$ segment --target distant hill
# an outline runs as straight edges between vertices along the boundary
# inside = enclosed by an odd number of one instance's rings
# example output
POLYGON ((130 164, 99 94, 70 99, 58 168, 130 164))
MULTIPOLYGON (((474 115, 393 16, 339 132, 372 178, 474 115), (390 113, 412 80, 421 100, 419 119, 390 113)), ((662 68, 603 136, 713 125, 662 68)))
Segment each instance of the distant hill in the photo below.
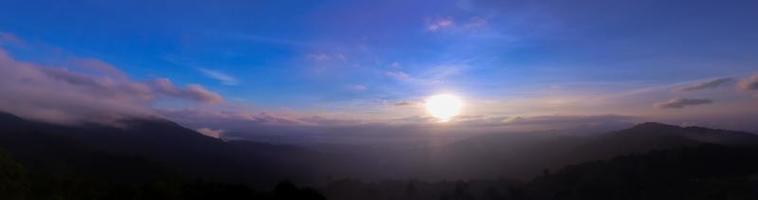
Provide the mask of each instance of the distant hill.
POLYGON ((464 178, 468 177, 483 178, 495 176, 499 177, 528 179, 540 174, 546 169, 557 169, 566 165, 589 161, 607 159, 623 155, 643 153, 655 150, 662 150, 706 144, 716 144, 730 146, 743 146, 758 145, 758 136, 752 133, 696 127, 683 127, 651 122, 639 124, 627 129, 589 136, 585 136, 547 132, 521 133, 503 133, 478 136, 448 145, 442 149, 434 149, 439 156, 428 161, 433 166, 440 166, 438 174, 458 175, 454 178, 464 178))
POLYGON ((270 185, 285 179, 307 179, 309 171, 294 168, 308 166, 302 163, 307 156, 299 156, 299 148, 244 141, 227 142, 214 138, 208 137, 169 121, 158 119, 136 119, 124 121, 122 127, 115 127, 91 124, 74 126, 64 126, 24 120, 9 114, 0 114, 0 147, 27 165, 37 168, 64 169, 64 165, 75 164, 72 159, 88 163, 100 160, 99 155, 107 155, 115 159, 142 159, 150 163, 172 169, 185 176, 235 183, 270 185))
MULTIPOLYGON (((707 144, 716 144, 730 146, 758 145, 758 136, 749 133, 696 127, 683 127, 654 123, 643 123, 627 129, 602 134, 584 135, 563 134, 552 132, 524 133, 506 133, 481 135, 443 146, 425 146, 413 148, 381 149, 362 146, 345 146, 331 148, 340 150, 323 151, 314 147, 303 147, 271 144, 248 141, 226 141, 206 136, 164 119, 132 119, 123 121, 121 126, 109 126, 94 124, 70 126, 56 125, 22 119, 8 113, 0 113, 0 147, 28 167, 48 170, 79 169, 85 166, 90 168, 107 163, 128 162, 152 171, 166 171, 180 176, 232 183, 242 183, 266 187, 285 179, 301 183, 323 183, 331 179, 352 178, 377 180, 388 179, 406 179, 437 180, 515 178, 526 180, 542 174, 547 169, 553 171, 567 165, 596 160, 608 159, 618 156, 707 144), (113 160, 104 163, 90 162, 90 160, 113 160)), ((160 172, 155 174, 133 175, 122 173, 124 180, 135 179, 139 180, 155 178, 168 173, 160 172)), ((119 170, 118 165, 111 165, 112 170, 119 170)))
POLYGON ((654 150, 668 149, 705 144, 716 144, 730 146, 746 146, 758 144, 758 135, 745 132, 723 130, 698 127, 683 127, 651 122, 642 123, 630 128, 601 135, 590 139, 587 143, 576 148, 571 154, 577 155, 577 161, 605 159, 621 155, 625 155, 635 153, 642 153, 654 150))
POLYGON ((656 150, 646 153, 634 155, 620 156, 609 160, 589 162, 570 166, 556 172, 539 177, 530 182, 521 192, 528 195, 527 199, 663 199, 758 199, 758 148, 742 146, 728 146, 709 144, 697 145, 665 150, 656 150))
POLYGON ((273 189, 274 179, 283 180, 295 171, 274 168, 284 157, 277 158, 277 152, 292 155, 298 150, 294 148, 248 142, 226 142, 205 136, 165 120, 128 120, 123 127, 112 127, 97 125, 61 126, 25 120, 3 112, 0 116, 0 199, 325 199, 319 193, 311 189, 298 187, 288 182, 280 183, 273 189), (261 188, 274 191, 260 192, 261 188), (257 190, 247 186, 252 184, 257 190))
POLYGON ((730 199, 749 200, 758 198, 758 147, 732 146, 709 144, 696 145, 616 157, 608 160, 591 161, 565 167, 553 172, 547 171, 533 179, 523 182, 505 179, 424 181, 416 180, 373 181, 363 181, 347 179, 335 181, 321 189, 327 197, 333 200, 350 200, 354 199, 371 200, 393 199, 400 200, 429 200, 450 199, 485 200, 602 200, 614 199, 625 200, 647 199, 654 200, 686 199, 691 200, 730 199))

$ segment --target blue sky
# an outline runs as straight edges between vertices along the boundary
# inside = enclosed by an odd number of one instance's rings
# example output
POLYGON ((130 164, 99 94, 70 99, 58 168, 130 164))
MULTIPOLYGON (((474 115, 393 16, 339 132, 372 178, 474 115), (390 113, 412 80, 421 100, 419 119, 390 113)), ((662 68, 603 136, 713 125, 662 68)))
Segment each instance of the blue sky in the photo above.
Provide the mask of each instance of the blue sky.
MULTIPOLYGON (((248 109, 252 112, 288 113, 303 116, 337 116, 352 118, 401 118, 424 114, 416 108, 393 108, 393 105, 417 102, 427 96, 441 92, 454 93, 466 99, 469 115, 579 115, 612 114, 653 116, 693 114, 682 111, 662 111, 653 104, 684 98, 724 99, 716 102, 732 102, 729 108, 755 104, 751 94, 734 92, 734 87, 723 87, 721 93, 671 93, 671 87, 726 77, 734 78, 733 85, 758 71, 758 22, 758 4, 754 1, 501 1, 479 0, 419 1, 180 1, 68 1, 2 0, 0 4, 0 32, 19 38, 25 45, 6 43, 2 46, 15 60, 57 66, 72 57, 95 58, 113 66, 137 82, 165 78, 178 85, 197 84, 224 97, 225 104, 212 109, 248 109), (636 96, 607 101, 631 94, 636 96)), ((189 107, 207 107, 172 99, 151 102, 153 108, 178 109, 189 107)), ((711 107, 700 110, 700 114, 726 108, 711 107)))

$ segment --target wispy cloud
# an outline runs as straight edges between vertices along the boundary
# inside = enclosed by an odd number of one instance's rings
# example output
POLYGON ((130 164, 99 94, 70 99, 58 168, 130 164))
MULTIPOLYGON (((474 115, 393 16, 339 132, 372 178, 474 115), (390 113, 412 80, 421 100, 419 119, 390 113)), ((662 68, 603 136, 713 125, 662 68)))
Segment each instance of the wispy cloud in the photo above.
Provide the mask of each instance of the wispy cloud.
POLYGON ((708 104, 712 104, 713 102, 712 100, 708 99, 686 98, 676 98, 670 100, 666 102, 658 103, 654 105, 656 108, 663 109, 679 109, 691 106, 701 105, 708 104))
POLYGON ((488 25, 489 23, 486 19, 479 17, 471 17, 464 25, 463 24, 464 28, 471 29, 475 29, 484 27, 488 25))
POLYGON ((463 31, 465 32, 479 30, 489 25, 489 21, 487 19, 480 17, 472 17, 468 19, 457 20, 453 18, 448 17, 446 18, 440 18, 426 22, 426 30, 432 32, 437 32, 445 30, 449 30, 459 32, 463 31), (460 24, 457 23, 460 22, 460 24))
POLYGON ((227 85, 233 86, 234 85, 238 85, 239 83, 238 79, 228 74, 224 73, 220 71, 203 68, 199 68, 198 70, 204 74, 206 76, 212 79, 219 80, 222 84, 227 85))
POLYGON ((346 89, 353 92, 362 92, 368 90, 368 87, 364 85, 360 84, 352 84, 354 85, 350 85, 346 86, 346 89))
POLYGON ((0 45, 7 44, 18 45, 20 46, 24 44, 24 42, 19 38, 13 34, 9 33, 0 32, 0 45))
POLYGON ((344 54, 340 53, 312 53, 306 55, 306 58, 310 60, 319 62, 336 61, 343 61, 343 62, 347 60, 347 58, 344 54))
POLYGON ((164 95, 180 98, 195 100, 201 102, 215 104, 223 102, 223 99, 220 95, 210 91, 199 85, 193 84, 189 85, 185 88, 178 88, 168 79, 162 78, 154 81, 153 84, 157 91, 164 95))
POLYGON ((433 32, 435 32, 455 26, 455 21, 451 18, 439 18, 441 19, 437 19, 427 22, 426 26, 426 30, 433 32))
POLYGON ((740 89, 745 91, 758 90, 758 75, 754 75, 750 77, 744 79, 739 82, 739 87, 740 89))
POLYGON ((717 78, 719 79, 715 79, 690 85, 679 89, 681 91, 694 91, 708 89, 716 88, 723 85, 727 84, 735 80, 731 78, 717 78))
MULTIPOLYGON (((227 37, 229 37, 233 39, 237 39, 250 42, 259 43, 264 43, 282 45, 292 46, 299 47, 312 47, 316 45, 309 43, 296 40, 287 39, 260 35, 235 33, 237 34, 226 34, 227 37)), ((220 34, 224 34, 226 33, 211 33, 210 36, 216 37, 220 34)))
POLYGON ((197 129, 196 131, 204 135, 215 138, 222 138, 224 133, 224 131, 220 129, 216 129, 216 130, 208 128, 199 128, 201 129, 197 129))
POLYGON ((408 80, 410 79, 410 75, 407 74, 407 73, 400 71, 388 71, 384 73, 385 76, 398 80, 408 80))
POLYGON ((414 101, 400 101, 392 103, 393 106, 412 106, 421 104, 420 102, 414 101))

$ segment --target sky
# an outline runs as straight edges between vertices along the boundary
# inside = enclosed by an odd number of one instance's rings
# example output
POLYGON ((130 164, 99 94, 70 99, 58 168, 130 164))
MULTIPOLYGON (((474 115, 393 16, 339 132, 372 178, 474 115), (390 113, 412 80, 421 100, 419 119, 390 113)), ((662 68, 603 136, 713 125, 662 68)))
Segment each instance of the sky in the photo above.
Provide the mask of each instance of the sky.
POLYGON ((0 60, 2 64, 0 109, 25 117, 59 123, 108 122, 131 116, 157 116, 171 119, 216 137, 224 132, 296 132, 305 130, 371 132, 378 128, 445 126, 455 130, 523 126, 553 129, 559 124, 590 126, 656 121, 685 125, 697 125, 752 131, 758 130, 758 44, 758 1, 625 1, 498 1, 494 0, 388 1, 208 1, 192 0, 130 1, 72 0, 55 2, 30 0, 0 0, 0 60), (455 94, 465 101, 462 114, 445 125, 435 124, 423 108, 423 99, 441 93, 455 94))

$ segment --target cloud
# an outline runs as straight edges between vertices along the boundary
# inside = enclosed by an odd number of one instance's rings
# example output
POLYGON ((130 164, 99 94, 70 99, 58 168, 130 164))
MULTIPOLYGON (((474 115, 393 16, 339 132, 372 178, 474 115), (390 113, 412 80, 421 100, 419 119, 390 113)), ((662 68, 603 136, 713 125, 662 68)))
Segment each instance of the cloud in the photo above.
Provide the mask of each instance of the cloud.
POLYGON ((724 85, 733 81, 733 79, 731 78, 719 78, 717 79, 711 80, 703 82, 702 82, 692 85, 687 86, 679 89, 681 91, 694 91, 708 89, 715 88, 724 85))
POLYGON ((396 102, 391 105, 398 106, 407 106, 418 105, 419 103, 419 102, 403 101, 399 101, 401 102, 396 102))
POLYGON ((487 27, 489 23, 487 19, 480 17, 474 17, 467 19, 468 20, 456 20, 452 18, 440 18, 430 21, 426 22, 426 30, 432 32, 436 32, 445 30, 449 30, 455 32, 466 32, 480 30, 483 28, 487 27), (456 21, 460 21, 460 24, 456 23, 456 21))
POLYGON ((638 117, 621 115, 615 115, 609 114, 607 115, 548 115, 526 116, 499 116, 477 115, 460 116, 453 122, 462 125, 476 127, 504 127, 521 130, 552 130, 571 129, 599 127, 615 127, 619 128, 636 123, 640 120, 638 117))
POLYGON ((341 61, 345 61, 348 59, 347 58, 344 54, 340 53, 330 53, 332 54, 326 53, 313 53, 306 55, 306 58, 313 61, 320 62, 334 61, 335 60, 341 61))
POLYGON ((231 85, 231 86, 239 84, 239 80, 234 77, 225 73, 219 71, 202 68, 197 69, 207 77, 220 81, 222 84, 227 85, 231 85))
POLYGON ((193 100, 206 103, 214 104, 223 102, 223 98, 219 95, 215 93, 210 91, 199 85, 193 84, 189 85, 185 88, 178 88, 168 79, 162 78, 160 79, 156 79, 153 83, 155 89, 156 87, 156 91, 167 96, 193 100))
POLYGON ((219 95, 214 92, 210 91, 199 85, 195 84, 192 84, 187 86, 184 93, 188 98, 193 99, 197 101, 213 104, 219 103, 223 102, 223 98, 219 95))
POLYGON ((670 100, 666 102, 660 103, 655 104, 654 107, 661 109, 680 109, 685 107, 698 105, 711 104, 713 103, 713 101, 709 99, 698 99, 692 98, 694 99, 686 98, 676 98, 670 100))
POLYGON ((463 26, 463 27, 470 30, 474 29, 478 29, 486 26, 490 23, 485 19, 480 17, 471 17, 463 26))
POLYGON ((367 86, 360 84, 356 84, 352 85, 348 85, 346 88, 347 90, 355 92, 362 92, 367 90, 368 88, 367 86))
POLYGON ((398 80, 409 80, 410 78, 410 76, 408 74, 401 71, 388 71, 384 73, 385 76, 398 80))
POLYGON ((451 18, 440 18, 442 19, 437 19, 429 22, 426 24, 426 28, 428 31, 435 32, 445 29, 453 27, 455 24, 454 20, 451 18))
POLYGON ((745 91, 758 90, 758 75, 753 75, 753 76, 746 78, 740 81, 738 85, 740 89, 745 91))
POLYGON ((256 140, 265 140, 272 137, 272 142, 283 143, 317 142, 344 143, 358 144, 362 142, 376 144, 387 142, 401 142, 406 143, 416 139, 428 140, 431 132, 435 136, 462 139, 476 134, 487 133, 546 131, 573 133, 594 133, 620 129, 628 127, 641 121, 635 117, 614 115, 560 116, 503 117, 495 116, 461 116, 447 124, 440 126, 436 119, 425 116, 413 116, 381 120, 342 119, 324 116, 299 117, 276 114, 247 112, 234 109, 228 111, 185 109, 172 111, 161 111, 164 115, 186 126, 200 129, 210 127, 215 127, 224 130, 223 137, 228 138, 240 138, 256 140))
POLYGON ((24 42, 13 34, 0 32, 0 45, 7 44, 19 45, 23 45, 24 43, 24 42))
POLYGON ((197 129, 196 131, 204 135, 215 138, 219 138, 223 137, 223 135, 224 131, 220 129, 214 130, 215 129, 205 128, 199 128, 201 129, 197 129))
POLYGON ((156 85, 146 82, 130 81, 126 75, 107 63, 94 59, 74 59, 66 69, 19 61, 9 56, 4 49, 0 49, 0 111, 9 112, 24 118, 62 124, 70 124, 86 122, 103 123, 114 123, 123 118, 155 116, 157 113, 149 106, 156 98, 167 95, 195 101, 208 102, 219 102, 223 99, 216 94, 196 85, 191 85, 184 89, 175 88, 165 79, 161 85, 156 85))
POLYGON ((92 77, 60 69, 45 67, 29 63, 19 62, 9 56, 0 48, 0 110, 18 115, 25 118, 40 120, 56 123, 74 123, 84 121, 107 122, 126 116, 145 116, 153 113, 146 107, 152 96, 149 88, 144 84, 132 82, 124 82, 109 76, 101 77, 92 77))
POLYGON ((158 111, 161 115, 178 122, 184 125, 188 125, 196 127, 221 127, 226 130, 238 130, 242 127, 248 127, 253 125, 288 126, 304 126, 315 125, 314 123, 294 117, 284 115, 262 112, 256 113, 240 108, 236 108, 227 110, 215 109, 201 109, 195 108, 193 109, 184 109, 172 110, 162 109, 158 111))
POLYGON ((97 59, 87 58, 75 58, 70 61, 71 64, 82 68, 87 71, 94 73, 93 75, 103 76, 107 76, 115 78, 120 80, 124 80, 128 79, 126 75, 122 72, 112 65, 97 59))

